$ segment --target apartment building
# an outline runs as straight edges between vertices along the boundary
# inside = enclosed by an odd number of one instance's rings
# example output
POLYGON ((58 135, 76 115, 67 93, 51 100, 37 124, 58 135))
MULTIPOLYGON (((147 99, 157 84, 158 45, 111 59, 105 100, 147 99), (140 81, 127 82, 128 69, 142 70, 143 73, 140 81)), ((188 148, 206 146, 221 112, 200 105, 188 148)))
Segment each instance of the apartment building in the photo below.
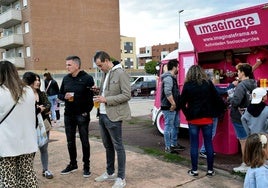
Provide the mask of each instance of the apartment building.
POLYGON ((120 38, 119 15, 119 0, 101 1, 97 0, 9 0, 0 0, 0 59, 5 59, 10 61, 16 65, 18 69, 27 70, 48 70, 52 71, 61 70, 65 70, 65 58, 70 55, 78 55, 82 61, 82 69, 89 70, 93 68, 93 57, 96 51, 103 50, 107 51, 113 58, 120 59, 120 38))
POLYGON ((134 37, 121 36, 121 62, 122 66, 126 68, 127 69, 131 68, 132 69, 137 69, 136 52, 136 38, 134 37))
POLYGON ((164 58, 165 58, 166 55, 175 50, 178 49, 178 42, 174 42, 176 43, 164 44, 160 44, 151 46, 141 47, 139 50, 138 58, 138 62, 139 66, 144 66, 146 62, 153 61, 151 60, 159 62, 160 61, 164 58))

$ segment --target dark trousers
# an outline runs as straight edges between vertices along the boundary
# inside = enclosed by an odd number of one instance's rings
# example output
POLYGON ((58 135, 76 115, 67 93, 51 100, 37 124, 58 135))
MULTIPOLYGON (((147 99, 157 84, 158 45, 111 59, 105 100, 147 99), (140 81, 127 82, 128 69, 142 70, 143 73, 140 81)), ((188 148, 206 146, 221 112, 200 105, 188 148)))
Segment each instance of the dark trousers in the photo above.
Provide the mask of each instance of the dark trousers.
POLYGON ((125 178, 125 169, 126 157, 125 150, 123 145, 122 136, 122 121, 118 121, 114 122, 111 121, 106 114, 100 114, 99 119, 100 128, 100 132, 102 137, 103 144, 106 150, 107 173, 110 175, 114 173, 115 169, 115 164, 114 166, 115 160, 115 150, 117 153, 118 175, 118 177, 119 177, 123 179, 125 178))
POLYGON ((76 161, 77 156, 76 139, 76 132, 78 126, 78 128, 79 134, 82 145, 84 168, 89 168, 90 166, 90 147, 88 131, 89 123, 89 115, 85 116, 79 115, 74 115, 70 116, 68 115, 64 115, 65 131, 67 140, 67 144, 70 160, 70 164, 73 165, 77 165, 77 159, 76 161))

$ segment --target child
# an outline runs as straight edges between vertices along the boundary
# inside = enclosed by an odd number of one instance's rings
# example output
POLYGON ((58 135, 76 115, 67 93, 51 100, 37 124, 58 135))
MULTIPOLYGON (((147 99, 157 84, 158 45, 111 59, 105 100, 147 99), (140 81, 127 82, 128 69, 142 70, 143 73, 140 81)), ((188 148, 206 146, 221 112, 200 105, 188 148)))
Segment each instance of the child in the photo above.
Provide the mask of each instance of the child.
POLYGON ((268 107, 265 102, 266 100, 267 102, 267 92, 265 88, 262 88, 258 87, 252 91, 252 98, 251 103, 247 108, 247 109, 243 115, 242 114, 241 120, 244 128, 248 136, 249 135, 255 133, 263 133, 268 134, 268 121, 267 123, 268 115, 268 107))
POLYGON ((245 146, 244 158, 244 162, 250 167, 247 171, 246 176, 244 182, 244 188, 268 187, 268 164, 267 166, 266 161, 268 158, 268 153, 267 136, 263 134, 258 134, 254 133, 247 138, 245 146))

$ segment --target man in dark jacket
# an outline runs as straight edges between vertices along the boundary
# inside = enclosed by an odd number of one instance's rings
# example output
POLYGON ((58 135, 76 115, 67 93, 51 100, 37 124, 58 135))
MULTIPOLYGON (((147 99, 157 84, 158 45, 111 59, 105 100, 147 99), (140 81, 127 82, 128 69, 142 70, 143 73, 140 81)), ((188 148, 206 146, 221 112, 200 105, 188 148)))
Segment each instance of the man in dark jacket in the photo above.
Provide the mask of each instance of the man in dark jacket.
POLYGON ((161 102, 161 109, 164 115, 165 121, 164 135, 165 147, 165 152, 169 153, 173 153, 179 151, 181 151, 185 149, 185 147, 180 145, 177 143, 178 129, 180 123, 179 116, 178 111, 179 113, 180 106, 179 108, 180 100, 179 102, 180 95, 178 86, 176 76, 178 73, 178 61, 176 60, 170 60, 167 65, 168 71, 162 74, 161 77, 163 84, 162 83, 161 102))
POLYGON ((90 112, 93 107, 93 94, 91 89, 94 85, 94 81, 92 77, 84 71, 80 69, 81 65, 81 59, 77 56, 70 56, 66 58, 66 66, 69 74, 64 77, 60 88, 59 99, 65 101, 65 106, 64 119, 68 150, 70 158, 70 162, 65 169, 61 171, 61 174, 68 174, 78 169, 76 157, 77 159, 76 143, 75 141, 76 137, 76 133, 77 125, 79 132, 80 138, 82 145, 83 158, 84 166, 83 171, 84 169, 83 176, 85 177, 89 177, 91 173, 90 170, 90 147, 88 135, 88 129, 90 118, 90 112))

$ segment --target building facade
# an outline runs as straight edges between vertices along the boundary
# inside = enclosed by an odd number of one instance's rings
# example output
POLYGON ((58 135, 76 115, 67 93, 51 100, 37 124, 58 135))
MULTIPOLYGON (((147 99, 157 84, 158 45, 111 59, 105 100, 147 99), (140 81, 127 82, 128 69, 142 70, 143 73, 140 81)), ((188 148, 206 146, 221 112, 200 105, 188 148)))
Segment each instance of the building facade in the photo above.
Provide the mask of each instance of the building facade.
POLYGON ((70 55, 76 55, 80 57, 82 61, 82 69, 89 70, 93 68, 93 57, 96 52, 102 50, 107 51, 113 58, 120 59, 120 38, 119 15, 119 0, 100 1, 98 0, 37 0, 0 0, 0 45, 1 59, 5 59, 10 61, 16 65, 19 69, 26 70, 65 70, 65 58, 70 55))
POLYGON ((138 62, 139 66, 144 66, 146 62, 153 61, 155 61, 160 62, 166 55, 175 50, 178 49, 178 42, 176 42, 174 43, 167 44, 161 45, 162 44, 156 45, 143 47, 139 49, 139 53, 137 57, 138 57, 138 62))
POLYGON ((131 37, 121 36, 121 62, 122 66, 126 68, 127 69, 131 68, 132 69, 137 69, 136 52, 136 39, 135 37, 131 37))

